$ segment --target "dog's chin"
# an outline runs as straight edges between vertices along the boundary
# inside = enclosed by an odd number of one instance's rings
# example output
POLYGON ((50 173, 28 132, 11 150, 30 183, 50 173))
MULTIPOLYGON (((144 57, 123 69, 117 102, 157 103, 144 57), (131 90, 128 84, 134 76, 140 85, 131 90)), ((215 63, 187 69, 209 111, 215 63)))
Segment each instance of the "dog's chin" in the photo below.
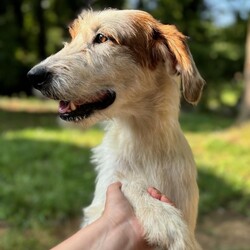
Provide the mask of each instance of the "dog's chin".
POLYGON ((116 94, 114 91, 110 90, 104 90, 100 92, 99 92, 95 95, 89 98, 88 97, 88 101, 81 101, 83 100, 75 101, 60 101, 59 104, 59 115, 61 119, 65 121, 78 122, 83 122, 88 118, 95 114, 96 111, 100 111, 105 109, 107 108, 113 104, 116 98, 116 94))

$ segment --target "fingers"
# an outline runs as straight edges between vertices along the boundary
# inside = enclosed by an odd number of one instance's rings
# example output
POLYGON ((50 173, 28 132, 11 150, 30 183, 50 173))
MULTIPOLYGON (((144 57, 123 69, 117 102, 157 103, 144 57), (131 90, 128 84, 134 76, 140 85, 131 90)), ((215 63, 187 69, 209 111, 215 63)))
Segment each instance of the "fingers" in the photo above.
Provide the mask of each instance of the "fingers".
POLYGON ((161 192, 158 190, 152 187, 149 187, 147 190, 150 195, 154 198, 160 200, 162 196, 161 192))
MULTIPOLYGON (((167 197, 164 195, 157 189, 153 187, 149 187, 147 190, 150 196, 161 201, 169 204, 173 206, 175 206, 173 202, 167 197)), ((106 196, 107 194, 107 198, 114 195, 115 194, 119 195, 118 196, 122 195, 123 198, 123 193, 121 191, 122 183, 120 182, 115 182, 108 186, 106 196)))
POLYGON ((175 206, 173 202, 168 198, 160 192, 160 191, 153 187, 149 187, 147 190, 147 191, 151 197, 152 197, 161 201, 169 204, 175 206))
POLYGON ((122 185, 121 182, 116 182, 111 184, 110 184, 107 189, 107 194, 112 192, 115 191, 120 190, 122 185))
POLYGON ((121 190, 121 186, 122 186, 121 182, 117 182, 110 184, 107 189, 106 193, 106 197, 108 201, 111 199, 117 199, 124 198, 124 196, 121 190))

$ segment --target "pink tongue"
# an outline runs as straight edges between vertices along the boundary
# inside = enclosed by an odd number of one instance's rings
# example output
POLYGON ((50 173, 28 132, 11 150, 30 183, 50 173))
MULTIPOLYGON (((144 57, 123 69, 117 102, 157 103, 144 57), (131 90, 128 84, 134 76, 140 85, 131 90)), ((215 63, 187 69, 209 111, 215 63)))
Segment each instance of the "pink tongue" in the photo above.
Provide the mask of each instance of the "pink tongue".
POLYGON ((59 111, 58 109, 59 113, 63 113, 70 112, 71 111, 70 106, 70 102, 62 101, 60 101, 59 104, 59 111))

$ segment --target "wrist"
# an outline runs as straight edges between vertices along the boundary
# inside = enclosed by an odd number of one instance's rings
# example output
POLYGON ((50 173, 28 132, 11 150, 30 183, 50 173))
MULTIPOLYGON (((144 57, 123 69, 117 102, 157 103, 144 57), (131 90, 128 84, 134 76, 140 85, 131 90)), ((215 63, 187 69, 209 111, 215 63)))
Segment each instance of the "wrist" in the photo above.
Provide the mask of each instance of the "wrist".
POLYGON ((141 227, 138 222, 137 218, 134 216, 132 216, 123 220, 118 222, 113 220, 111 219, 113 218, 108 218, 104 215, 99 219, 99 223, 101 223, 103 228, 105 228, 106 232, 104 241, 103 242, 102 249, 115 250, 119 249, 128 250, 141 249, 145 250, 148 249, 143 238, 143 231, 141 227))

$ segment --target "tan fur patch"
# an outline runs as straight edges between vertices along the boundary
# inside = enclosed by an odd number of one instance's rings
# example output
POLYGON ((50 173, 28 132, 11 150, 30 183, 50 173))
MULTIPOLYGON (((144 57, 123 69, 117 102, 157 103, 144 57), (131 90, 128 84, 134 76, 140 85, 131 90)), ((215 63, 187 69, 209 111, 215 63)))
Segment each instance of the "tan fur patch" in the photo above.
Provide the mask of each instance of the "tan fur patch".
POLYGON ((70 25, 69 30, 69 32, 73 40, 75 37, 76 37, 79 32, 80 28, 80 23, 78 19, 77 19, 70 25))
POLYGON ((135 60, 145 67, 149 67, 150 69, 154 70, 158 64, 159 61, 164 59, 154 50, 158 47, 156 45, 159 41, 155 36, 155 31, 154 27, 157 27, 159 24, 153 17, 146 13, 138 11, 135 15, 130 16, 131 23, 130 28, 131 26, 132 33, 130 37, 123 36, 119 38, 119 43, 128 47, 133 53, 135 60))
POLYGON ((186 71, 190 70, 191 66, 191 62, 189 53, 188 52, 188 48, 186 42, 187 37, 177 30, 177 28, 173 25, 161 25, 160 29, 163 33, 167 43, 167 45, 172 55, 175 59, 176 63, 180 65, 182 69, 186 71))
POLYGON ((195 104, 199 101, 203 87, 205 82, 200 75, 194 62, 186 41, 187 37, 177 30, 177 28, 173 25, 161 25, 161 31, 163 32, 166 42, 168 48, 170 52, 172 59, 173 67, 177 73, 181 75, 182 86, 184 98, 190 103, 195 104))

